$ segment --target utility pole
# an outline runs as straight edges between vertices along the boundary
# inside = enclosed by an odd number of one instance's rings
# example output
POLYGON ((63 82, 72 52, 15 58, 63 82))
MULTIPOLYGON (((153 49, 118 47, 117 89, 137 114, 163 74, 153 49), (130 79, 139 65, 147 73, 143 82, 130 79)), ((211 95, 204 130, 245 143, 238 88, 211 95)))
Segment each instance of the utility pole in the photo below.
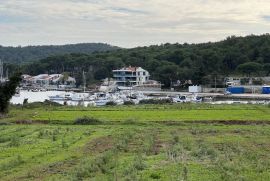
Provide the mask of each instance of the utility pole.
POLYGON ((9 69, 7 67, 6 72, 6 80, 10 79, 9 78, 9 69))
POLYGON ((1 59, 0 60, 0 83, 4 82, 3 81, 3 63, 1 59))
POLYGON ((215 94, 217 91, 217 79, 215 75, 215 94))
POLYGON ((86 81, 85 72, 83 70, 83 81, 84 87, 83 88, 85 94, 86 85, 86 81))

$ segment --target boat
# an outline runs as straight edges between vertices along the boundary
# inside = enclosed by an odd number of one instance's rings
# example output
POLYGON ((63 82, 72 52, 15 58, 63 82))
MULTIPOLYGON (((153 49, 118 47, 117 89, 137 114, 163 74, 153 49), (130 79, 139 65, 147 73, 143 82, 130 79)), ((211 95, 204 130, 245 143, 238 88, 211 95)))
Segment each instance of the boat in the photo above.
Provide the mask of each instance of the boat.
POLYGON ((70 93, 64 93, 66 94, 62 94, 53 96, 49 96, 50 101, 63 101, 72 100, 72 94, 70 93))
POLYGON ((94 101, 96 106, 105 106, 109 101, 110 103, 110 100, 106 98, 100 98, 94 101))
POLYGON ((75 93, 71 96, 71 100, 74 101, 82 101, 87 100, 88 96, 88 94, 84 93, 75 93))
POLYGON ((182 103, 189 102, 189 101, 185 95, 181 96, 182 95, 177 95, 177 96, 172 98, 172 101, 175 103, 182 103))
POLYGON ((39 89, 35 88, 30 90, 33 92, 39 92, 39 89))
POLYGON ((192 96, 191 101, 192 102, 193 102, 197 103, 202 102, 202 97, 201 97, 196 94, 192 96))

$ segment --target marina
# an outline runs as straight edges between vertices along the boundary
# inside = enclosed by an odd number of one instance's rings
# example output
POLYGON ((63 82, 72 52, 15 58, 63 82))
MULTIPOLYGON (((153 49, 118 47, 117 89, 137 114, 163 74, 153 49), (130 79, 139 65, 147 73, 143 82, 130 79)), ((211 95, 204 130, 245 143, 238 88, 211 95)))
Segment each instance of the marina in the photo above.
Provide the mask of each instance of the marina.
POLYGON ((198 103, 221 104, 233 104, 237 103, 242 104, 270 104, 270 94, 234 94, 228 95, 217 93, 195 93, 183 92, 161 91, 133 91, 129 90, 113 92, 107 92, 83 93, 59 91, 39 91, 35 92, 22 90, 12 97, 11 102, 13 104, 22 104, 26 101, 28 103, 39 102, 43 102, 47 100, 61 104, 65 105, 76 106, 94 106, 117 105, 122 105, 126 102, 130 102, 133 104, 139 104, 143 100, 163 100, 165 99, 172 103, 198 103))

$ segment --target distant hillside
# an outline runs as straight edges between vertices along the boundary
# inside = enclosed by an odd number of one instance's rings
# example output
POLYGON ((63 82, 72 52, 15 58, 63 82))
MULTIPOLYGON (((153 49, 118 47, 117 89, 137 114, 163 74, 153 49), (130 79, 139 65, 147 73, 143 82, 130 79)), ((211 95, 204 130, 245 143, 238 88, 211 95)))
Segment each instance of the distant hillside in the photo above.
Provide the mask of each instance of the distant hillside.
POLYGON ((193 44, 171 44, 155 45, 147 47, 141 47, 130 49, 121 49, 114 51, 89 54, 68 54, 60 56, 52 56, 22 67, 23 71, 30 74, 49 73, 55 73, 68 72, 77 78, 78 84, 81 79, 83 69, 87 74, 87 82, 90 84, 106 77, 112 77, 112 69, 119 68, 123 66, 141 66, 150 72, 151 78, 161 81, 165 86, 169 87, 171 82, 179 80, 182 82, 186 80, 192 80, 194 84, 209 84, 213 85, 216 79, 219 86, 224 86, 224 77, 230 75, 263 76, 270 76, 270 35, 266 34, 259 36, 252 35, 245 37, 238 37, 232 36, 222 41, 213 43, 193 44))
POLYGON ((82 53, 89 54, 95 52, 102 52, 114 50, 118 49, 118 47, 112 46, 107 44, 99 43, 83 43, 81 44, 57 45, 43 46, 38 46, 16 47, 6 47, 0 46, 0 57, 4 62, 9 63, 23 63, 30 62, 45 58, 49 56, 53 56, 58 55, 73 53, 82 53))

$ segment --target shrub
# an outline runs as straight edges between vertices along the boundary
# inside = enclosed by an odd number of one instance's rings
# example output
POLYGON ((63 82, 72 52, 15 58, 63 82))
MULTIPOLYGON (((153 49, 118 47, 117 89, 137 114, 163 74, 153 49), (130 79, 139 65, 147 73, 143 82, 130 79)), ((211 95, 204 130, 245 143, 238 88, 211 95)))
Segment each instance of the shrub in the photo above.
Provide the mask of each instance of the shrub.
POLYGON ((172 103, 172 100, 170 99, 149 99, 145 100, 142 100, 138 103, 143 104, 167 104, 172 103))
POLYGON ((18 147, 20 145, 20 141, 18 137, 19 136, 13 136, 10 141, 9 146, 12 147, 18 147))
POLYGON ((156 154, 155 151, 156 153, 155 146, 155 136, 153 135, 148 135, 144 143, 144 151, 146 154, 147 155, 156 154))
POLYGON ((126 132, 128 133, 126 133, 122 135, 121 136, 119 139, 120 140, 116 143, 116 147, 115 148, 120 151, 124 151, 127 152, 128 150, 128 146, 130 139, 131 141, 132 135, 133 134, 126 132))
POLYGON ((111 174, 115 166, 115 164, 113 160, 113 152, 109 151, 108 151, 106 152, 105 152, 99 156, 94 158, 95 159, 85 159, 75 168, 75 172, 72 174, 77 178, 74 180, 85 180, 82 178, 87 178, 92 177, 98 172, 104 174, 111 174))
POLYGON ((137 124, 136 120, 134 119, 126 119, 128 120, 124 120, 123 123, 125 125, 133 125, 137 124))
POLYGON ((0 122, 0 126, 3 125, 10 125, 12 123, 4 122, 0 122))
POLYGON ((52 137, 52 141, 56 141, 57 139, 56 135, 53 135, 52 137))
POLYGON ((33 108, 37 108, 45 106, 49 106, 58 107, 62 106, 61 104, 47 100, 43 101, 45 102, 38 102, 28 103, 26 102, 22 105, 24 105, 24 108, 32 109, 33 108))
POLYGON ((118 105, 114 102, 112 101, 110 101, 105 104, 108 106, 115 106, 118 105))
POLYGON ((134 105, 136 104, 132 101, 126 101, 125 100, 124 105, 134 105))
POLYGON ((156 173, 153 173, 150 175, 151 179, 160 179, 161 178, 160 174, 156 173))
POLYGON ((62 140, 61 144, 62 148, 67 148, 68 146, 64 138, 62 138, 62 140))
POLYGON ((95 118, 84 116, 86 117, 81 118, 77 118, 74 122, 74 124, 79 125, 97 125, 102 124, 102 121, 99 120, 95 118))
POLYGON ((133 165, 135 169, 141 171, 145 169, 146 168, 146 164, 144 162, 143 158, 141 154, 137 155, 134 159, 134 161, 133 165))
POLYGON ((174 135, 173 137, 173 141, 174 143, 178 143, 179 141, 179 136, 178 135, 174 135))

